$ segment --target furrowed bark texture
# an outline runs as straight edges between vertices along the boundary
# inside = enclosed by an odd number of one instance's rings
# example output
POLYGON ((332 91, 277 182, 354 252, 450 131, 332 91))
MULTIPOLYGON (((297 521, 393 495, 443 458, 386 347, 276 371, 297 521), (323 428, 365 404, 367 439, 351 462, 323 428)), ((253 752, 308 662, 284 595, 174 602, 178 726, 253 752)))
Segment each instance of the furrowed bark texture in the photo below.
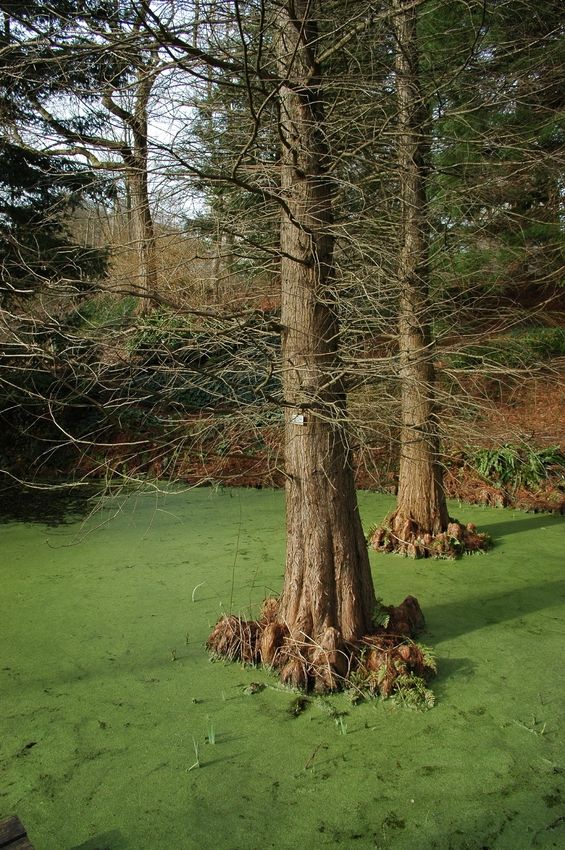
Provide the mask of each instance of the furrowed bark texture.
POLYGON ((146 151, 137 155, 133 162, 129 177, 132 206, 132 236, 136 246, 138 261, 138 281, 139 287, 143 294, 139 301, 138 313, 143 314, 153 307, 151 297, 157 290, 157 272, 156 249, 154 227, 149 204, 149 195, 147 181, 147 156, 146 151))
POLYGON ((145 69, 140 69, 136 90, 134 109, 130 112, 117 105, 109 96, 105 101, 107 108, 119 117, 131 132, 132 145, 122 153, 127 169, 126 176, 130 201, 130 219, 132 231, 131 235, 135 244, 138 258, 138 285, 141 292, 137 313, 144 314, 152 307, 152 297, 157 291, 158 278, 156 241, 154 224, 151 211, 148 181, 148 105, 154 77, 145 69))
POLYGON ((429 317, 431 312, 428 296, 428 259, 426 229, 426 197, 425 184, 428 143, 426 135, 427 111, 420 84, 416 26, 418 10, 406 8, 408 0, 393 0, 396 44, 396 67, 398 110, 398 161, 401 190, 401 246, 398 267, 399 299, 399 329, 401 409, 400 463, 397 508, 392 521, 393 530, 398 532, 408 519, 412 520, 421 532, 435 534, 446 529, 449 521, 439 460, 439 441, 434 405, 435 379, 429 317))
POLYGON ((286 408, 285 447, 287 526, 287 549, 285 578, 278 618, 288 626, 291 640, 317 644, 333 655, 342 640, 354 640, 371 631, 375 600, 367 553, 357 505, 350 452, 345 425, 346 403, 340 372, 338 349, 339 326, 336 303, 330 291, 333 273, 332 194, 330 183, 325 175, 326 155, 320 70, 315 60, 316 26, 310 16, 317 3, 297 0, 280 8, 278 50, 279 72, 284 81, 280 96, 282 149, 281 193, 287 208, 281 223, 282 333, 283 385, 286 408))

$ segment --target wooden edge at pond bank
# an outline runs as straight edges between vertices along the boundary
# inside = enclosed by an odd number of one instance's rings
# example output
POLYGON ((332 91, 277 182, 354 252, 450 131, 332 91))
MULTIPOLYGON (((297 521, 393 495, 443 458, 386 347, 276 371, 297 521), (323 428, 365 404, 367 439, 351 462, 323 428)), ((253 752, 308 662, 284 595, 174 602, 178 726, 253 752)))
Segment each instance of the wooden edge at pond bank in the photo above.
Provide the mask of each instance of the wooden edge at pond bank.
POLYGON ((0 848, 8 848, 8 850, 34 850, 33 846, 30 842, 25 828, 17 816, 12 816, 0 821, 0 848))

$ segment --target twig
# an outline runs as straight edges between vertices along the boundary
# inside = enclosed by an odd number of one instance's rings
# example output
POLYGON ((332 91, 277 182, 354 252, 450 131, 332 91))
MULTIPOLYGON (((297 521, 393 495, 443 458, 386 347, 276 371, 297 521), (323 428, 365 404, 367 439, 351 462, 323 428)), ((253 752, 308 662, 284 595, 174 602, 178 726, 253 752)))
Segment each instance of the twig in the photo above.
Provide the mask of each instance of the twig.
POLYGON ((327 748, 327 745, 322 742, 318 744, 308 759, 304 766, 305 771, 306 770, 311 767, 316 756, 321 748, 327 748))

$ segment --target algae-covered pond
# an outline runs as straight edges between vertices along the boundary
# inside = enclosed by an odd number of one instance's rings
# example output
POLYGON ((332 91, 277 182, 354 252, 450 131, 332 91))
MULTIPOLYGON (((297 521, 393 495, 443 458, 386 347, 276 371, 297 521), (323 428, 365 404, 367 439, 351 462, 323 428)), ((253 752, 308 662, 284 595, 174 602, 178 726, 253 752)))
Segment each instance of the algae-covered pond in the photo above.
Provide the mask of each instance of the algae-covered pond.
MULTIPOLYGON (((491 532, 498 544, 491 553, 458 561, 413 562, 385 555, 372 556, 377 590, 387 603, 398 603, 410 592, 418 597, 429 623, 422 639, 438 653, 440 672, 434 685, 437 706, 429 712, 403 711, 389 702, 366 702, 354 707, 345 695, 310 701, 302 712, 293 711, 296 695, 281 689, 267 673, 209 661, 202 644, 221 611, 252 612, 266 594, 280 589, 284 551, 283 495, 273 491, 200 489, 164 496, 149 492, 111 501, 89 518, 56 525, 12 519, 1 525, 0 693, 0 818, 17 812, 37 850, 288 850, 332 847, 391 850, 513 850, 565 847, 564 642, 565 631, 564 522, 559 518, 452 505, 452 513, 491 532)), ((389 497, 361 493, 361 510, 367 526, 392 506, 389 497)))

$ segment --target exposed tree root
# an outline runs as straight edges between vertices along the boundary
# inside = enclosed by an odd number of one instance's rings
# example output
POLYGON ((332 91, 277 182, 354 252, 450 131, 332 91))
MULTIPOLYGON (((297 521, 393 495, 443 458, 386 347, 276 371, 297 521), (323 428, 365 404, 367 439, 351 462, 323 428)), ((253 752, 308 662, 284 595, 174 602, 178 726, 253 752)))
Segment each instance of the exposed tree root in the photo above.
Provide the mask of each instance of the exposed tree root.
POLYGON ((386 519, 384 525, 371 530, 368 536, 368 541, 371 548, 383 552, 394 552, 415 558, 429 557, 446 558, 455 558, 467 552, 485 551, 491 544, 490 536, 485 533, 478 533, 473 522, 464 526, 456 520, 450 520, 446 530, 433 533, 423 530, 411 517, 407 517, 395 512, 386 519))
POLYGON ((424 692, 424 682, 435 673, 435 662, 427 650, 414 642, 413 637, 424 626, 424 619, 417 600, 409 595, 400 606, 381 606, 378 612, 378 621, 387 625, 376 626, 375 631, 356 642, 344 642, 338 629, 329 626, 316 638, 293 635, 285 624, 277 620, 278 602, 273 598, 266 599, 259 619, 249 621, 233 616, 224 616, 217 623, 207 642, 207 647, 215 656, 251 664, 263 664, 278 671, 282 682, 294 688, 322 693, 351 688, 366 693, 390 696, 401 689, 412 691, 417 688, 424 692))

